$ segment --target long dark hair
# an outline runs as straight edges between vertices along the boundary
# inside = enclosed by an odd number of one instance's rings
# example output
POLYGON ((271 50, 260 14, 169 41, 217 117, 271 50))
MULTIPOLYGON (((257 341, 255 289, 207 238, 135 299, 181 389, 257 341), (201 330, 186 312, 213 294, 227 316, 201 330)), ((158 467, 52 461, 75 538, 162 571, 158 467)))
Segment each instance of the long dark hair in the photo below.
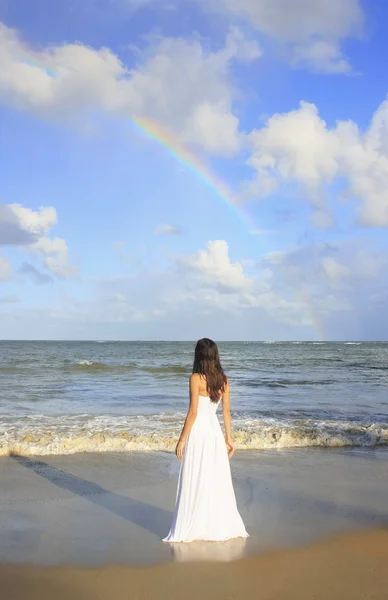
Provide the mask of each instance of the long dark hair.
POLYGON ((208 338, 201 338, 196 344, 193 368, 193 374, 196 373, 206 378, 208 394, 210 398, 213 402, 217 402, 224 391, 227 383, 227 378, 221 366, 219 355, 218 348, 215 342, 208 338))

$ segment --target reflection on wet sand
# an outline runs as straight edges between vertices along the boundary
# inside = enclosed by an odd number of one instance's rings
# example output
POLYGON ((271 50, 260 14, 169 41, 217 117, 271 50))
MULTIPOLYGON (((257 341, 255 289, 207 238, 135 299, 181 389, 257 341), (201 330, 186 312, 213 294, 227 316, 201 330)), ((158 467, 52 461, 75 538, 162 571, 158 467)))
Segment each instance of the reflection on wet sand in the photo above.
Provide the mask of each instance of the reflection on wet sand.
POLYGON ((210 561, 228 562, 242 558, 245 553, 247 538, 237 538, 230 540, 221 542, 199 541, 188 543, 176 543, 170 544, 172 554, 174 562, 187 562, 210 561))

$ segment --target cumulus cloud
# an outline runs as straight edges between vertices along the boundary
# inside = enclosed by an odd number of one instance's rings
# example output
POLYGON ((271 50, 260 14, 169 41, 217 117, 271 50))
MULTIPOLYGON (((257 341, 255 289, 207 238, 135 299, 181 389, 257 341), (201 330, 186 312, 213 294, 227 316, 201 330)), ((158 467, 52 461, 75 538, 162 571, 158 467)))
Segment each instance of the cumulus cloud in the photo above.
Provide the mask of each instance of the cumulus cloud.
POLYGON ((338 339, 339 331, 350 333, 350 327, 354 328, 352 337, 365 337, 365 332, 361 327, 362 316, 374 310, 373 306, 381 313, 377 300, 380 296, 381 282, 384 282, 388 271, 388 254, 377 250, 370 244, 353 240, 331 245, 322 243, 310 244, 282 253, 280 260, 270 261, 272 276, 272 286, 279 296, 292 298, 304 306, 305 313, 311 320, 312 326, 322 332, 326 331, 329 339, 338 339), (343 321, 339 321, 338 313, 343 321))
POLYGON ((180 268, 187 269, 195 272, 204 283, 217 286, 219 288, 230 291, 239 291, 249 289, 251 285, 251 279, 246 276, 240 263, 230 261, 227 241, 219 240, 209 242, 205 250, 200 250, 192 256, 182 256, 175 259, 180 268))
POLYGON ((385 100, 376 111, 367 130, 363 134, 353 121, 339 122, 332 128, 321 118, 315 105, 305 102, 301 103, 299 109, 270 117, 264 127, 251 133, 250 138, 253 151, 247 163, 255 170, 255 177, 243 185, 244 193, 261 198, 272 193, 283 184, 299 184, 304 191, 306 198, 316 209, 315 223, 324 226, 330 225, 330 218, 325 202, 325 193, 328 187, 340 177, 347 183, 347 196, 359 202, 360 206, 358 217, 359 222, 366 226, 388 226, 388 100, 385 100))
POLYGON ((0 204, 0 245, 27 245, 32 243, 38 239, 38 237, 48 231, 52 226, 56 224, 57 219, 55 209, 51 207, 45 207, 35 211, 24 207, 18 204, 0 204))
POLYGON ((106 48, 96 50, 80 44, 68 44, 46 48, 39 52, 32 50, 21 40, 16 31, 0 24, 0 100, 23 110, 28 110, 43 115, 60 116, 83 115, 98 109, 117 115, 145 117, 152 118, 179 135, 184 142, 200 146, 206 150, 220 154, 232 154, 239 149, 240 143, 237 118, 233 113, 234 88, 230 78, 231 65, 236 61, 254 61, 261 55, 257 43, 245 39, 241 32, 235 28, 231 29, 222 48, 214 51, 205 48, 199 39, 167 38, 154 37, 145 51, 139 54, 141 58, 135 68, 128 69, 112 51, 106 48))
POLYGON ((359 0, 296 0, 217 0, 211 3, 204 0, 199 1, 209 10, 220 9, 234 18, 239 17, 249 22, 256 30, 283 45, 285 55, 296 65, 306 66, 320 72, 337 73, 348 73, 351 69, 349 63, 341 48, 342 41, 354 36, 359 36, 363 30, 364 14, 359 0))
POLYGON ((31 209, 26 208, 19 204, 12 204, 7 206, 18 219, 20 227, 36 236, 41 236, 51 229, 57 222, 57 216, 55 208, 51 207, 42 207, 35 211, 31 209))
MULTIPOLYGON (((306 67, 318 72, 329 73, 350 73, 351 66, 342 48, 343 42, 350 38, 360 38, 363 32, 365 17, 360 0, 344 0, 340 2, 335 0, 225 0, 182 0, 179 4, 185 8, 191 2, 195 1, 206 11, 220 13, 233 22, 239 19, 246 25, 247 23, 258 32, 276 42, 282 53, 292 65, 306 67)), ((159 8, 171 7, 171 0, 122 0, 124 6, 128 6, 132 9, 137 9, 152 5, 159 8)))
POLYGON ((178 235, 182 233, 182 229, 176 225, 164 223, 161 223, 154 229, 154 233, 158 235, 178 235))
MULTIPOLYGON (((69 265, 68 260, 68 248, 64 238, 50 238, 45 236, 57 222, 57 214, 54 207, 42 207, 35 211, 18 204, 0 204, 0 247, 9 245, 21 247, 27 251, 43 256, 46 268, 52 273, 61 278, 67 278, 74 275, 77 271, 76 267, 69 265)), ((4 279, 8 279, 10 275, 10 266, 8 261, 2 259, 2 270, 4 279)), ((21 271, 32 275, 35 267, 26 262, 21 271), (26 265, 30 266, 24 270, 26 265)), ((35 273, 33 278, 37 283, 48 282, 41 279, 47 277, 51 280, 51 277, 35 273)))
POLYGON ((308 326, 310 321, 303 302, 299 299, 290 298, 280 290, 276 290, 272 278, 272 271, 267 268, 248 274, 244 272, 243 263, 249 268, 253 266, 250 261, 235 262, 230 260, 228 244, 223 240, 209 241, 206 249, 202 249, 192 255, 177 257, 175 262, 178 268, 180 284, 178 291, 174 285, 169 286, 169 292, 163 293, 162 297, 169 307, 178 307, 185 304, 191 307, 199 305, 205 313, 210 314, 220 310, 227 313, 254 316, 267 314, 279 322, 294 326, 308 326))
POLYGON ((31 251, 40 254, 44 257, 44 263, 48 270, 60 278, 65 279, 75 276, 78 271, 77 267, 68 264, 68 247, 64 239, 56 238, 41 237, 30 247, 31 251))
MULTIPOLYGON (((209 335, 223 339, 294 339, 319 337, 328 339, 383 338, 388 332, 385 319, 388 275, 388 253, 362 240, 333 244, 311 244, 285 251, 273 252, 254 264, 245 260, 234 261, 229 256, 229 249, 224 240, 221 244, 216 241, 192 254, 177 257, 168 268, 140 272, 135 275, 115 277, 99 282, 99 296, 90 300, 76 300, 61 296, 63 304, 38 313, 63 337, 78 335, 106 339, 121 339, 126 337, 183 339, 200 335, 209 335)), ((33 328, 37 314, 15 308, 11 312, 33 328)))

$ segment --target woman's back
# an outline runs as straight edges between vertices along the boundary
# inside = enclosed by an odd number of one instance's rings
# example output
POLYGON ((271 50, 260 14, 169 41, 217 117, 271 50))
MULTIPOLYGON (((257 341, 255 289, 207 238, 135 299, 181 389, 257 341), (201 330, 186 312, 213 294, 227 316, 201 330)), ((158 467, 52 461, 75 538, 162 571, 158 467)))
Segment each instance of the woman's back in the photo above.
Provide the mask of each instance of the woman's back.
MULTIPOLYGON (((248 536, 237 508, 231 477, 227 445, 231 446, 224 438, 216 413, 222 396, 224 407, 224 420, 229 413, 229 385, 221 368, 221 377, 214 377, 213 382, 224 383, 224 389, 218 393, 220 386, 209 385, 209 379, 205 373, 193 373, 190 379, 190 407, 181 436, 184 449, 183 461, 179 478, 178 489, 173 521, 170 532, 164 542, 188 542, 196 540, 222 541, 237 537, 244 537, 248 536), (184 433, 189 430, 187 440, 184 433)), ((208 348, 210 342, 215 345, 211 340, 204 339, 208 348)))
POLYGON ((220 402, 212 402, 209 397, 210 396, 199 395, 198 400, 198 404, 197 415, 208 415, 214 417, 216 413, 220 402))

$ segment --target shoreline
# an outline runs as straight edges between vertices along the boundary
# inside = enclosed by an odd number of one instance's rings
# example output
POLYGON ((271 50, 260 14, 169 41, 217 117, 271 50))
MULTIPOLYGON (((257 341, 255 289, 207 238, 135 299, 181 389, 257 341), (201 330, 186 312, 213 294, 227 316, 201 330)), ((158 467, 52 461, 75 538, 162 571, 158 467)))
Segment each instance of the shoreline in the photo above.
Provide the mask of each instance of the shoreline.
MULTIPOLYGON (((83 415, 41 416, 32 418, 9 416, 5 418, 0 415, 0 459, 14 454, 26 456, 60 456, 90 453, 173 452, 177 443, 185 417, 184 413, 163 413, 144 415, 83 415)), ((384 448, 388 450, 388 422, 369 417, 361 421, 329 419, 323 415, 301 419, 268 417, 254 418, 248 415, 233 416, 234 430, 233 438, 236 449, 242 451, 282 450, 298 448, 310 449, 315 448, 384 448)))
POLYGON ((54 597, 58 600, 70 600, 74 598, 108 600, 127 600, 130 596, 142 600, 172 600, 184 598, 188 600, 208 599, 215 600, 256 600, 260 591, 260 600, 328 600, 341 600, 348 598, 355 600, 385 600, 387 596, 388 576, 388 529, 377 529, 339 537, 300 548, 284 551, 276 551, 260 556, 252 556, 229 564, 203 563, 168 564, 141 568, 110 566, 90 569, 69 567, 53 568, 0 565, 0 584, 4 600, 50 600, 54 597))

